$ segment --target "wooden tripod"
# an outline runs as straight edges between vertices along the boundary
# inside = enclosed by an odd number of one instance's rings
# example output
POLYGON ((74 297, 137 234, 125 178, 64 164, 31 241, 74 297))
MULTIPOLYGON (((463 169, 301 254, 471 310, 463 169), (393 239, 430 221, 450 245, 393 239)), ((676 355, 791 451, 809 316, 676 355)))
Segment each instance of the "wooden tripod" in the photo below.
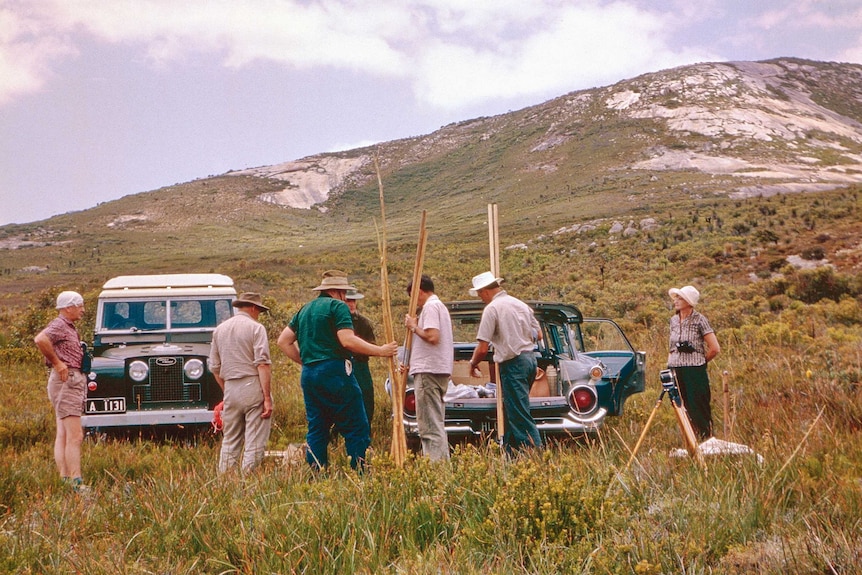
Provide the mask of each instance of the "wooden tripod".
POLYGON ((689 453, 701 467, 705 467, 705 463, 701 454, 697 449, 697 441, 674 378, 671 376, 671 381, 663 384, 663 389, 632 452, 628 461, 622 472, 626 471, 634 460, 639 450, 665 395, 669 396, 677 419, 686 449, 689 453))

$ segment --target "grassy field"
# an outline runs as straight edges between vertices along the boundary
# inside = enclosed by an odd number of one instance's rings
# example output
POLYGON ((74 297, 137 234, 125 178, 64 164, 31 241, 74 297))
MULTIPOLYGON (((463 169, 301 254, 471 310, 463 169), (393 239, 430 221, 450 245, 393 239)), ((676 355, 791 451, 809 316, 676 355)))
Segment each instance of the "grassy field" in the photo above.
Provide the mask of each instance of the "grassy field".
MULTIPOLYGON (((79 497, 58 481, 51 455, 53 421, 44 390, 46 375, 29 341, 51 316, 50 301, 59 289, 78 286, 92 302, 99 283, 60 283, 30 296, 26 307, 7 308, 0 322, 0 573, 638 573, 856 573, 862 565, 862 287, 858 276, 862 235, 856 190, 834 193, 734 200, 696 198, 633 216, 657 218, 659 228, 628 237, 607 234, 612 221, 599 221, 595 230, 556 234, 529 224, 508 223, 503 242, 528 241, 529 249, 505 251, 502 264, 512 294, 525 298, 560 299, 578 304, 586 315, 613 317, 623 325, 636 347, 648 351, 649 386, 592 440, 554 445, 541 454, 508 461, 492 446, 458 448, 449 467, 414 459, 398 470, 388 459, 390 405, 380 385, 373 431, 373 469, 361 478, 351 472, 339 444, 332 468, 323 476, 273 458, 251 477, 216 477, 218 441, 102 441, 85 444, 83 467, 94 496, 79 497), (657 375, 666 357, 668 288, 694 282, 703 292, 701 308, 717 331, 723 352, 711 367, 714 421, 718 437, 750 446, 764 459, 744 456, 709 458, 706 469, 670 454, 683 445, 669 403, 660 406, 635 463, 623 470, 660 393, 657 375), (805 263, 827 258, 834 267, 796 268, 786 258, 801 254, 805 263), (728 382, 728 413, 723 408, 722 380, 728 382)), ((363 312, 379 320, 376 254, 371 246, 348 252, 334 248, 311 257, 266 253, 219 267, 245 289, 263 290, 274 312, 265 320, 272 341, 309 292, 321 268, 346 267, 367 294, 363 312)), ((480 234, 460 245, 431 236, 426 264, 444 300, 465 298, 467 284, 488 256, 480 234)), ((276 350, 274 371, 276 409, 271 449, 301 442, 305 431, 298 372, 276 350)), ((403 287, 412 265, 413 246, 400 240, 391 247, 395 316, 407 306, 403 287)), ((373 368, 380 383, 384 367, 379 361, 373 368)), ((81 333, 93 326, 88 314, 81 333)))

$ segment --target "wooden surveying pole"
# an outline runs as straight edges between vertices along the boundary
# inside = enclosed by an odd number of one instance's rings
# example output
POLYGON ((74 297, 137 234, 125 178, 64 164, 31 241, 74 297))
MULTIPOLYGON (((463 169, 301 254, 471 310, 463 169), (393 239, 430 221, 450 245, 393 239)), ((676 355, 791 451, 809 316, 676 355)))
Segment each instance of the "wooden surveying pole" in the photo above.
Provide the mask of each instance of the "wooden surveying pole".
MULTIPOLYGON (((490 270, 495 278, 500 277, 498 213, 497 204, 488 204, 489 253, 490 251, 490 270)), ((493 362, 493 372, 496 388, 497 433, 498 440, 502 440, 505 429, 504 412, 503 408, 502 385, 500 374, 499 365, 493 362)))

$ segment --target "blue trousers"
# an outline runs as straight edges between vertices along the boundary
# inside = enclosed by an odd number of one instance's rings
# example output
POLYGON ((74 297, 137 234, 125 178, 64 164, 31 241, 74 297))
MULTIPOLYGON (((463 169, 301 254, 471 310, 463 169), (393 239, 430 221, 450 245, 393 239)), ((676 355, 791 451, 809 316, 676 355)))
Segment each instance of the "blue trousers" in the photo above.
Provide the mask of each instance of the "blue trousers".
POLYGON ((529 402, 529 390, 536 376, 537 362, 533 352, 526 352, 500 364, 500 372, 505 422, 504 427, 503 443, 507 453, 511 454, 516 451, 531 447, 542 448, 542 441, 538 430, 530 413, 529 402))
POLYGON ((315 470, 328 465, 328 447, 332 428, 344 438, 346 451, 351 461, 351 465, 354 469, 363 467, 367 449, 370 444, 370 428, 363 403, 362 393, 352 371, 352 362, 342 359, 334 359, 303 365, 301 378, 308 428, 306 439, 308 448, 306 456, 307 461, 315 470))

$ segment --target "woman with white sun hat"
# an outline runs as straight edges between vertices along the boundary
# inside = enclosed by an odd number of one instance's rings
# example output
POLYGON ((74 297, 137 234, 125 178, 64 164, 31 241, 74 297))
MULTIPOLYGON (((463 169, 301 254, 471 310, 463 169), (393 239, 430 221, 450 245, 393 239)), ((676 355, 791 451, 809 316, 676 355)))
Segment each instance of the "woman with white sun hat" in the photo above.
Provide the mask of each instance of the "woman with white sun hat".
POLYGON ((700 292, 693 286, 687 285, 681 288, 671 288, 668 293, 672 300, 674 313, 670 320, 668 367, 673 370, 681 396, 693 428, 701 443, 712 436, 711 397, 710 386, 706 364, 719 354, 720 348, 717 338, 706 317, 694 309, 700 298, 700 292))

